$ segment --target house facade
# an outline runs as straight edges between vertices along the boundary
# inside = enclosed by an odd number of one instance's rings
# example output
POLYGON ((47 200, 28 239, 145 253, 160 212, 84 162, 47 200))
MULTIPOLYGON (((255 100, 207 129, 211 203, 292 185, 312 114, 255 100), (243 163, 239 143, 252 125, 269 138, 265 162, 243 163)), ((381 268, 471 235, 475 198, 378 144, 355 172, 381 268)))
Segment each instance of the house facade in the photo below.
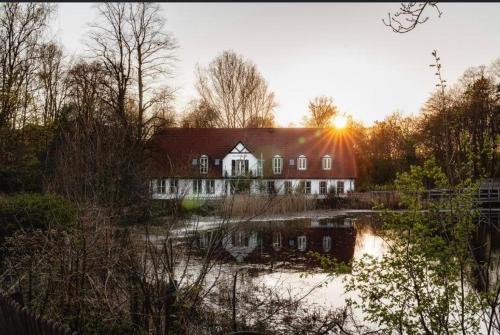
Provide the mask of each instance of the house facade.
POLYGON ((258 128, 236 129, 214 128, 167 128, 154 136, 150 142, 152 146, 151 183, 152 197, 156 199, 170 199, 182 197, 198 197, 213 198, 222 197, 237 193, 246 193, 254 195, 272 195, 298 193, 308 196, 325 197, 329 193, 343 195, 354 190, 356 177, 356 167, 351 139, 344 132, 327 129, 305 128, 258 128))

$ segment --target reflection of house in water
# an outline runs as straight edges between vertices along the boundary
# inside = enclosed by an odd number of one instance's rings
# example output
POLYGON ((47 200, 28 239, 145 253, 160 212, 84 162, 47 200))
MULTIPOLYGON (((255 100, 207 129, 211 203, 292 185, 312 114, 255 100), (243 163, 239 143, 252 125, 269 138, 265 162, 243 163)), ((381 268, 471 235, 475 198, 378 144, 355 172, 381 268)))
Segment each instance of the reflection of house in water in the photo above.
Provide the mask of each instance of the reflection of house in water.
MULTIPOLYGON (((352 259, 354 252, 356 237, 356 231, 353 224, 353 219, 345 217, 324 219, 298 219, 282 221, 237 223, 223 238, 222 246, 230 259, 234 259, 239 262, 258 263, 285 262, 314 263, 314 259, 308 256, 308 252, 316 252, 322 255, 328 255, 346 263, 352 259)), ((207 248, 211 233, 207 231, 200 234, 199 239, 200 248, 207 248)))

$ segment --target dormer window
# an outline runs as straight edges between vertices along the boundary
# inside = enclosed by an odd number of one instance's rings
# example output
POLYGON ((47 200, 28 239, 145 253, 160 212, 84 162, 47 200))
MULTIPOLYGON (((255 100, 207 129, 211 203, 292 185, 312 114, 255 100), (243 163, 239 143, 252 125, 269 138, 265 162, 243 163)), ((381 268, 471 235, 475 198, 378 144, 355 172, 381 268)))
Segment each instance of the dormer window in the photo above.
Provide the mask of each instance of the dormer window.
POLYGON ((302 155, 298 157, 297 162, 297 169, 300 170, 306 170, 307 168, 307 158, 303 155, 302 155))
POLYGON ((209 173, 208 172, 208 157, 206 155, 202 155, 200 158, 200 173, 205 174, 209 173))
POLYGON ((332 166, 332 159, 330 155, 324 155, 322 159, 322 169, 325 170, 331 170, 332 166))
POLYGON ((278 155, 274 156, 273 159, 272 163, 273 169, 273 173, 276 174, 280 174, 282 173, 283 163, 283 159, 278 155))

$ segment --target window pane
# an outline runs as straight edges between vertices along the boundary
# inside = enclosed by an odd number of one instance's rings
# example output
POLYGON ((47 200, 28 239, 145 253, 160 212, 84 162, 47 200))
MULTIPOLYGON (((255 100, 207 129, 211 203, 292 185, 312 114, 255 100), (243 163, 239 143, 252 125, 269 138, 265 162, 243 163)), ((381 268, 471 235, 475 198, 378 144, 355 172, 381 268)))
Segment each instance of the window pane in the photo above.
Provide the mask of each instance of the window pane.
POLYGON ((310 194, 311 192, 311 181, 306 181, 305 184, 305 191, 304 189, 305 194, 310 194))
POLYGON ((170 193, 177 193, 178 187, 178 180, 176 179, 171 179, 170 182, 170 193))
POLYGON ((337 181, 337 193, 340 194, 344 193, 344 182, 342 181, 337 181))
POLYGON ((282 171, 282 158, 280 157, 274 157, 273 160, 273 173, 276 174, 280 174, 282 171))
POLYGON ((306 236, 299 236, 297 240, 298 249, 301 251, 305 251, 307 246, 306 244, 307 244, 306 236))
POLYGON ((322 162, 322 166, 323 170, 330 170, 331 168, 331 157, 323 157, 322 162))
POLYGON ((204 156, 203 155, 200 159, 200 172, 204 174, 206 174, 208 171, 208 157, 204 156))
POLYGON ((213 180, 206 180, 205 186, 206 188, 206 193, 209 194, 214 194, 215 192, 215 181, 213 180))
POLYGON ((329 236, 324 236, 323 239, 323 248, 325 252, 327 252, 331 250, 331 237, 329 236))
POLYGON ((326 194, 327 192, 327 185, 326 181, 320 181, 320 186, 319 184, 320 188, 320 194, 326 194))
POLYGON ((307 168, 307 158, 305 157, 299 157, 298 160, 297 166, 299 170, 306 170, 307 168))
POLYGON ((268 181, 267 184, 267 193, 270 194, 274 194, 275 192, 275 186, 274 181, 268 181))

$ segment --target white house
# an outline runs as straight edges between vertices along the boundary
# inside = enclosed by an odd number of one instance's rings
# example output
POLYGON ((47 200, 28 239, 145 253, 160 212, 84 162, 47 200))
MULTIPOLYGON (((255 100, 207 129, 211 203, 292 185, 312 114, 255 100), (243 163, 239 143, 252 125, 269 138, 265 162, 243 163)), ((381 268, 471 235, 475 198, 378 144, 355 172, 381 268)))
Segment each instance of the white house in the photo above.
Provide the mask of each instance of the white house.
POLYGON ((166 128, 151 139, 153 156, 151 171, 154 178, 151 182, 153 199, 170 199, 180 197, 221 197, 231 194, 241 192, 257 195, 269 195, 299 192, 308 195, 322 197, 331 192, 341 195, 354 190, 356 175, 356 166, 350 137, 341 131, 329 129, 303 128, 258 128, 236 129, 214 128, 166 128))

